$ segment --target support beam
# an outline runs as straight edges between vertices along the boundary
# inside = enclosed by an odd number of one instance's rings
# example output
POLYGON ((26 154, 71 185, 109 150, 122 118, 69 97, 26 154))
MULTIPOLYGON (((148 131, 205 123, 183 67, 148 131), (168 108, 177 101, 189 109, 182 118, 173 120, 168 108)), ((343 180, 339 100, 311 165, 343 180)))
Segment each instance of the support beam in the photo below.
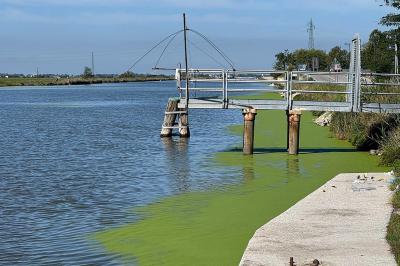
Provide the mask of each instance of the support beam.
POLYGON ((301 111, 291 110, 287 113, 288 117, 288 120, 287 118, 288 124, 288 135, 287 133, 288 139, 287 138, 288 153, 291 155, 297 155, 299 152, 299 141, 300 125, 301 111))
POLYGON ((188 138, 190 137, 190 133, 188 117, 188 109, 180 109, 181 113, 179 116, 179 134, 181 138, 188 138))
POLYGON ((243 141, 243 152, 245 155, 249 155, 253 154, 254 148, 254 129, 255 117, 257 113, 256 109, 246 109, 244 110, 243 111, 244 120, 243 141))
POLYGON ((163 138, 166 137, 172 137, 173 128, 175 124, 176 118, 178 113, 177 112, 178 108, 179 98, 170 98, 168 101, 165 112, 164 121, 162 127, 160 136, 163 138))

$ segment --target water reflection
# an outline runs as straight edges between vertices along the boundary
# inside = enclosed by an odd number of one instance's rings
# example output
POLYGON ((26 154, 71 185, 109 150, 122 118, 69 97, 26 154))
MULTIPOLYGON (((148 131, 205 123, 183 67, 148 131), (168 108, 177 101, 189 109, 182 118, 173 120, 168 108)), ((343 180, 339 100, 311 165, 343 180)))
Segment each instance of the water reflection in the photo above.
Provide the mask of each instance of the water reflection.
POLYGON ((296 176, 299 175, 300 170, 299 163, 299 159, 298 157, 288 156, 286 163, 287 163, 287 173, 288 177, 296 176))
POLYGON ((254 165, 254 161, 251 157, 251 159, 246 161, 243 166, 243 180, 246 182, 253 181, 251 180, 255 179, 254 165))
POLYGON ((180 192, 187 192, 190 188, 189 175, 190 177, 190 165, 188 153, 189 138, 161 138, 164 147, 166 163, 166 167, 168 176, 172 178, 173 184, 180 192))

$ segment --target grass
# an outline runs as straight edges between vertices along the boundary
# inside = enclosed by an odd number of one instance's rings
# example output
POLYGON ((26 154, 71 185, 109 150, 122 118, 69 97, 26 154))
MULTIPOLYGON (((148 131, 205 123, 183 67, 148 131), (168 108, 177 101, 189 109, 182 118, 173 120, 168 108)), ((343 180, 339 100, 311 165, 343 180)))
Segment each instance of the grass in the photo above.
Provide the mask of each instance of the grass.
POLYGON ((294 100, 305 101, 317 101, 322 102, 320 101, 329 102, 346 102, 346 96, 343 94, 328 94, 324 92, 319 93, 315 91, 323 91, 346 92, 346 86, 338 85, 327 85, 329 84, 323 85, 319 84, 315 85, 307 84, 295 84, 293 89, 297 90, 306 91, 314 91, 313 93, 303 92, 296 96, 294 100))
POLYGON ((400 265, 400 215, 398 214, 392 214, 389 224, 387 228, 387 236, 386 238, 391 247, 392 253, 394 254, 397 264, 400 265))
MULTIPOLYGON (((389 223, 387 227, 387 234, 386 238, 391 247, 392 253, 394 254, 397 264, 400 265, 400 215, 398 212, 400 209, 400 190, 397 190, 394 195, 392 200, 393 206, 396 211, 392 213, 389 223)), ((400 179, 398 178, 393 185, 397 187, 400 183, 400 179)))
POLYGON ((400 169, 400 127, 392 131, 386 139, 382 142, 381 147, 382 151, 381 162, 382 164, 391 166, 395 167, 395 170, 396 174, 400 174, 399 167, 400 169))

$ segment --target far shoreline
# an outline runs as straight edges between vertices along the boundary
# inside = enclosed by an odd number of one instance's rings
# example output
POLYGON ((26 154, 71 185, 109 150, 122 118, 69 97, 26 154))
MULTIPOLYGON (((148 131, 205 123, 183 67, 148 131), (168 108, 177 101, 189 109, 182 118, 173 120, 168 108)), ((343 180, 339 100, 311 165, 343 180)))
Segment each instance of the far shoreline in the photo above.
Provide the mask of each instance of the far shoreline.
POLYGON ((0 89, 4 88, 13 87, 21 87, 58 86, 85 85, 105 84, 122 83, 150 82, 163 81, 171 81, 175 79, 171 77, 159 76, 155 77, 150 77, 128 78, 66 78, 9 78, 0 78, 0 89))

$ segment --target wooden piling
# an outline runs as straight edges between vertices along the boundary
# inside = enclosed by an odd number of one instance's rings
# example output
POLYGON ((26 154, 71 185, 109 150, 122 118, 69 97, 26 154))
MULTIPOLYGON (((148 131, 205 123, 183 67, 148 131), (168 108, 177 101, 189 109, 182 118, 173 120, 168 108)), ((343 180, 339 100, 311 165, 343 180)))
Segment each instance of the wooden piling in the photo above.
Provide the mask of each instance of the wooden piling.
POLYGON ((296 110, 292 110, 287 113, 288 117, 287 122, 288 120, 288 140, 287 138, 288 153, 291 155, 297 155, 299 152, 299 142, 300 124, 301 112, 296 110))
POLYGON ((190 131, 189 127, 188 114, 187 110, 183 109, 182 109, 180 114, 179 117, 179 134, 181 138, 189 138, 190 136, 190 131))
POLYGON ((174 127, 177 115, 178 108, 179 98, 170 98, 168 101, 165 112, 164 120, 160 135, 162 138, 165 137, 171 137, 172 135, 173 127, 174 127))
POLYGON ((258 112, 254 109, 247 109, 243 110, 244 121, 243 140, 243 152, 245 155, 249 155, 253 154, 254 148, 254 129, 255 117, 257 113, 258 112))

